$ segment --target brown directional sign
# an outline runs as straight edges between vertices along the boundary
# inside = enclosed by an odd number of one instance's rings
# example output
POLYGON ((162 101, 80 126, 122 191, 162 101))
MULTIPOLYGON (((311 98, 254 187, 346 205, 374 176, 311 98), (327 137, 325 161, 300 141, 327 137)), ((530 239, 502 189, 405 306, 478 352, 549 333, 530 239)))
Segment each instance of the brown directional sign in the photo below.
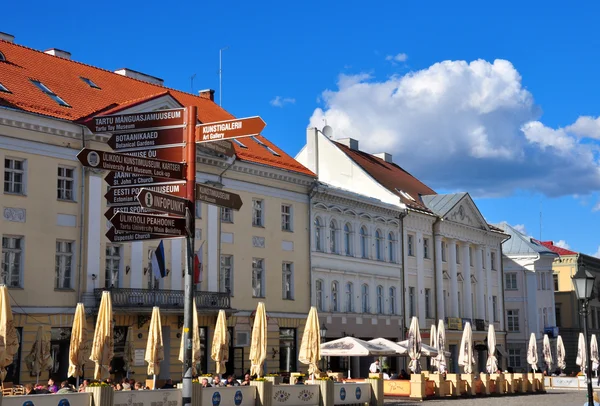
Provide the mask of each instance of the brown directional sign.
POLYGON ((116 230, 122 232, 160 234, 178 237, 182 237, 186 236, 186 222, 185 218, 139 214, 117 212, 110 221, 116 230))
POLYGON ((184 150, 183 146, 174 146, 176 147, 154 148, 147 148, 135 151, 124 151, 120 153, 131 156, 135 156, 145 158, 164 160, 165 161, 180 162, 184 160, 184 150))
POLYGON ((239 210, 243 204, 240 196, 237 194, 199 184, 196 184, 196 199, 207 203, 236 210, 239 210))
POLYGON ((196 125, 196 143, 202 143, 233 138, 247 137, 258 134, 265 128, 266 124, 260 117, 256 116, 257 117, 252 117, 216 122, 202 124, 196 125))
POLYGON ((183 180, 185 179, 185 164, 177 162, 165 161, 138 157, 90 149, 81 149, 77 157, 84 166, 113 171, 125 172, 142 175, 183 180))
POLYGON ((104 215, 108 221, 118 212, 133 213, 147 214, 162 215, 168 215, 165 213, 163 213, 152 210, 147 209, 138 205, 123 205, 119 206, 112 206, 108 208, 104 215))
POLYGON ((136 175, 128 173, 122 172, 116 172, 110 171, 104 178, 108 185, 112 187, 139 186, 146 186, 159 185, 167 183, 176 183, 181 181, 165 178, 161 178, 150 176, 140 175, 136 175))
POLYGON ((113 134, 106 143, 115 151, 148 148, 174 144, 180 144, 184 142, 184 131, 180 128, 171 128, 169 129, 148 130, 142 131, 130 132, 119 134, 113 134))
POLYGON ((143 241, 148 240, 167 239, 185 237, 183 236, 172 236, 160 234, 144 233, 126 233, 118 232, 113 226, 107 231, 106 236, 110 241, 116 243, 123 242, 143 241))
POLYGON ((198 149, 203 150, 207 150, 219 154, 223 155, 230 158, 235 155, 235 151, 231 142, 226 140, 220 141, 208 142, 197 145, 198 149))
POLYGON ((146 112, 130 114, 117 115, 97 116, 83 123, 94 133, 107 133, 130 132, 134 130, 176 126, 182 126, 184 123, 184 109, 175 109, 171 110, 161 110, 150 112, 146 112))
MULTIPOLYGON (((107 200, 107 205, 115 205, 136 204, 138 203, 137 196, 143 188, 135 185, 134 187, 111 188, 104 196, 107 200)), ((179 184, 175 184, 152 186, 148 186, 147 189, 150 190, 173 195, 173 196, 184 197, 186 194, 185 182, 179 184)))
POLYGON ((190 202, 186 199, 176 197, 172 195, 159 192, 144 188, 138 193, 137 198, 142 208, 176 215, 185 216, 187 206, 190 202))

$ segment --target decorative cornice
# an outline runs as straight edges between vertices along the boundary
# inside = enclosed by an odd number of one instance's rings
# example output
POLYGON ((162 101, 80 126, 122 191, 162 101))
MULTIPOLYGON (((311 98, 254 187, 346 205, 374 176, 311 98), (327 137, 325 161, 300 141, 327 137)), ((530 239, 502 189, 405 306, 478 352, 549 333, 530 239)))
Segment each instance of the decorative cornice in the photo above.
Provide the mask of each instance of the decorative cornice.
POLYGON ((378 221, 387 224, 392 224, 399 225, 398 217, 402 211, 399 207, 397 211, 391 209, 375 205, 356 199, 348 198, 327 193, 317 192, 313 198, 313 207, 327 211, 336 211, 343 214, 355 217, 361 217, 368 216, 374 221, 378 221))

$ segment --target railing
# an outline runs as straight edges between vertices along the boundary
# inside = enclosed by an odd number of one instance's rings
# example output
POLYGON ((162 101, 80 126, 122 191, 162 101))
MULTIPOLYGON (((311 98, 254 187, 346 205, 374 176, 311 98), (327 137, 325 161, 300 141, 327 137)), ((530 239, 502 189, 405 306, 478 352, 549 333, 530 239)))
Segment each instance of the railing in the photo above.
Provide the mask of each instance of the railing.
MULTIPOLYGON (((183 309, 184 303, 184 291, 180 290, 146 289, 122 288, 109 288, 105 289, 94 289, 95 306, 99 306, 100 300, 104 290, 111 292, 112 306, 116 308, 145 308, 158 306, 162 309, 183 309)), ((219 292, 207 292, 201 291, 195 293, 195 300, 197 308, 216 309, 230 309, 230 294, 219 292)))

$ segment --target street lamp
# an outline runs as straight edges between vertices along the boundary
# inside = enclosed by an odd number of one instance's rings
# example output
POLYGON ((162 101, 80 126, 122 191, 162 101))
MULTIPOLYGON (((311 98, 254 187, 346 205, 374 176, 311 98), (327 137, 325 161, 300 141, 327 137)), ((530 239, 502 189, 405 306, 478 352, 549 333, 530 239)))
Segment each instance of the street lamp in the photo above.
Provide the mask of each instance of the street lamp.
MULTIPOLYGON (((320 327, 319 333, 320 335, 321 341, 322 343, 325 339, 327 334, 327 328, 325 324, 326 323, 322 323, 320 327)), ((327 359, 324 359, 323 362, 324 368, 327 369, 327 359)))
POLYGON ((578 300, 581 300, 582 307, 581 314, 583 318, 583 325, 587 359, 586 360, 586 378, 588 397, 588 404, 591 405, 593 401, 593 393, 591 377, 591 370, 590 343, 587 326, 588 308, 589 301, 592 297, 595 279, 595 277, 581 266, 579 266, 578 270, 574 276, 572 276, 572 280, 578 300))

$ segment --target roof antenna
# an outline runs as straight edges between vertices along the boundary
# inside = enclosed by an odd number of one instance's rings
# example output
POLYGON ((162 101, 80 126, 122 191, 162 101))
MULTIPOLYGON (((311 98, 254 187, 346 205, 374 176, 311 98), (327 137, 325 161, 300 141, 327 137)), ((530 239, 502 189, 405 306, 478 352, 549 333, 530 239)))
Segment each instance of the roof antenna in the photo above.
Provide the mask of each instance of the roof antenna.
POLYGON ((190 77, 191 85, 190 83, 191 88, 191 92, 193 95, 194 91, 193 85, 194 79, 196 77, 196 73, 195 73, 190 77))
POLYGON ((228 49, 230 47, 228 46, 224 47, 219 50, 219 100, 219 105, 222 106, 222 72, 223 74, 222 65, 222 53, 223 51, 228 49))

